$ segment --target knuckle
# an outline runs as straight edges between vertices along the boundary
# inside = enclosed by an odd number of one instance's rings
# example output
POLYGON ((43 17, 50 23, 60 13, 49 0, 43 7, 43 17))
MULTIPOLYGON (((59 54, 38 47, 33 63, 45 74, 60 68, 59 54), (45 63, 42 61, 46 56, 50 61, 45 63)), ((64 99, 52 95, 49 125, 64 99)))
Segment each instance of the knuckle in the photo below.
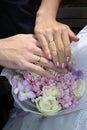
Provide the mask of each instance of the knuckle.
POLYGON ((62 29, 64 33, 65 32, 67 31, 67 27, 65 26, 64 25, 62 29))
POLYGON ((63 46, 59 46, 58 49, 59 52, 64 52, 64 47, 63 46))
POLYGON ((66 27, 67 29, 71 29, 70 28, 67 24, 66 27))
POLYGON ((70 49, 70 44, 68 42, 64 44, 64 48, 66 49, 70 49))
POLYGON ((44 32, 43 31, 42 29, 35 28, 34 30, 35 34, 40 35, 44 32))
POLYGON ((50 27, 49 29, 48 27, 45 31, 46 35, 47 34, 52 31, 51 30, 50 27))
POLYGON ((61 33, 61 29, 57 27, 56 27, 53 29, 54 33, 61 33))
POLYGON ((49 43, 49 47, 53 49, 51 50, 56 50, 56 46, 54 42, 50 42, 52 43, 49 43))

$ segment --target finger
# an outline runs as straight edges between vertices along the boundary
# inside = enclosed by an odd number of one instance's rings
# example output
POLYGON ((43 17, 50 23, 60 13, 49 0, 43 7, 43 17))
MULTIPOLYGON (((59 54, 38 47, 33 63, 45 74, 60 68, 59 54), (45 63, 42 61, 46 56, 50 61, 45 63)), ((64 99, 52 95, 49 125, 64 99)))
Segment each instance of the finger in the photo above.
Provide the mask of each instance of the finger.
POLYGON ((36 64, 28 63, 27 61, 27 69, 30 71, 40 75, 44 77, 50 78, 53 79, 55 77, 53 75, 41 67, 36 64))
POLYGON ((71 30, 68 26, 68 28, 69 36, 71 40, 76 41, 80 40, 79 39, 71 30))
POLYGON ((39 40, 35 41, 35 45, 40 48, 42 48, 42 47, 39 41, 37 41, 39 40))
POLYGON ((57 51, 59 62, 59 67, 64 68, 65 66, 65 61, 64 48, 63 42, 61 36, 61 32, 57 32, 59 33, 55 33, 54 36, 55 42, 57 47, 57 51))
POLYGON ((49 68, 56 71, 57 72, 66 73, 68 71, 66 69, 62 69, 57 67, 56 68, 52 61, 50 61, 47 59, 43 57, 41 57, 40 60, 40 62, 36 63, 46 68, 49 68))
POLYGON ((44 36, 42 35, 38 35, 38 38, 42 47, 45 54, 48 59, 51 59, 51 56, 50 51, 48 47, 48 44, 44 36))
POLYGON ((71 53, 70 48, 70 40, 67 32, 65 31, 63 31, 62 34, 62 40, 64 45, 64 49, 66 61, 67 62, 71 61, 70 60, 71 53))
POLYGON ((41 45, 38 39, 35 35, 31 34, 30 35, 34 38, 32 39, 34 43, 35 43, 37 47, 41 48, 41 45))
POLYGON ((34 53, 35 55, 43 57, 46 57, 42 49, 38 47, 36 47, 34 53))
POLYGON ((47 59, 46 58, 34 55, 32 55, 32 56, 31 60, 32 58, 31 63, 38 64, 40 66, 44 67, 45 68, 49 68, 54 70, 58 72, 66 73, 67 72, 66 69, 62 69, 55 67, 55 66, 52 61, 50 61, 47 59))
POLYGON ((53 62, 55 65, 55 66, 59 67, 59 63, 58 58, 56 46, 54 41, 53 41, 48 44, 49 46, 50 51, 52 56, 53 62))
POLYGON ((40 42, 39 42, 37 37, 35 35, 31 34, 27 34, 26 36, 30 38, 31 35, 33 43, 35 43, 35 45, 41 48, 41 46, 40 42))
POLYGON ((59 64, 58 60, 57 51, 56 47, 55 42, 53 39, 53 35, 52 32, 48 32, 45 36, 48 43, 48 47, 49 47, 52 58, 53 62, 55 65, 56 66, 60 65, 59 64))

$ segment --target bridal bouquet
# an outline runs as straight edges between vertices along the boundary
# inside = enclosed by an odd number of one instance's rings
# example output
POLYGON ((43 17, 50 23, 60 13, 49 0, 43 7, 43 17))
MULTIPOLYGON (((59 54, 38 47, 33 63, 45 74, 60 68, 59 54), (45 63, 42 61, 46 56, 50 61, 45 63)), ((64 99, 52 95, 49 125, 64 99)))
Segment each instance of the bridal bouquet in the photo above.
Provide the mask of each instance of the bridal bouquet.
POLYGON ((55 75, 55 78, 53 79, 48 79, 45 77, 41 77, 41 76, 36 74, 29 71, 19 71, 21 70, 16 71, 11 69, 5 68, 3 70, 1 74, 1 75, 6 77, 11 85, 12 87, 12 95, 17 105, 24 111, 30 112, 41 115, 52 116, 57 115, 61 115, 75 111, 87 108, 87 63, 87 25, 86 27, 82 29, 78 35, 79 39, 80 39, 77 43, 73 42, 71 44, 71 52, 74 58, 74 63, 73 61, 70 70, 65 74, 58 73, 52 70, 48 69, 46 70, 48 71, 54 75, 55 75))
POLYGON ((11 80, 12 84, 13 94, 16 95, 16 96, 20 102, 24 102, 28 101, 33 103, 36 107, 39 112, 46 115, 52 115, 58 113, 58 112, 69 108, 72 109, 74 108, 80 99, 84 94, 85 90, 85 83, 83 79, 84 75, 83 75, 82 71, 78 70, 75 69, 75 65, 73 63, 69 71, 65 74, 58 73, 52 70, 48 69, 47 71, 48 71, 54 75, 55 75, 55 78, 53 79, 48 79, 45 77, 41 77, 41 76, 31 72, 27 71, 16 71, 15 76, 14 74, 11 80))

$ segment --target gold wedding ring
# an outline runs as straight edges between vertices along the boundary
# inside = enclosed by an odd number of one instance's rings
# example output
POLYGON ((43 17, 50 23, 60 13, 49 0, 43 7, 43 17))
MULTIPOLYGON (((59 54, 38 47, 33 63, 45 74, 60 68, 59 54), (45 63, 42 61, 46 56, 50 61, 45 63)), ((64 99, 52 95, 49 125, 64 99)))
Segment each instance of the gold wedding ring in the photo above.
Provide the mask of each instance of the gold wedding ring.
POLYGON ((41 57, 38 57, 37 60, 37 62, 40 62, 41 61, 41 57))

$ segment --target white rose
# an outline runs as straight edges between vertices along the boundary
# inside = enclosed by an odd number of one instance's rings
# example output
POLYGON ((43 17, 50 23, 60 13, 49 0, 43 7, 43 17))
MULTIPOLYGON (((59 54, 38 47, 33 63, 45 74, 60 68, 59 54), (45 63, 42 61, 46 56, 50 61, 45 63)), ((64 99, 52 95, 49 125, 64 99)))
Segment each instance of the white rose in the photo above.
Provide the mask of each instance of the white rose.
POLYGON ((36 101, 36 105, 39 111, 44 114, 48 115, 52 115, 55 114, 62 109, 62 106, 59 104, 58 103, 54 97, 50 96, 49 97, 43 96, 39 96, 41 97, 36 98, 35 103, 36 101))
POLYGON ((58 86, 44 86, 43 89, 43 94, 47 96, 52 96, 56 98, 62 94, 62 89, 58 86))
POLYGON ((77 86, 73 91, 73 92, 76 97, 80 97, 83 96, 83 95, 85 91, 85 84, 84 80, 80 79, 79 78, 76 82, 77 86))

